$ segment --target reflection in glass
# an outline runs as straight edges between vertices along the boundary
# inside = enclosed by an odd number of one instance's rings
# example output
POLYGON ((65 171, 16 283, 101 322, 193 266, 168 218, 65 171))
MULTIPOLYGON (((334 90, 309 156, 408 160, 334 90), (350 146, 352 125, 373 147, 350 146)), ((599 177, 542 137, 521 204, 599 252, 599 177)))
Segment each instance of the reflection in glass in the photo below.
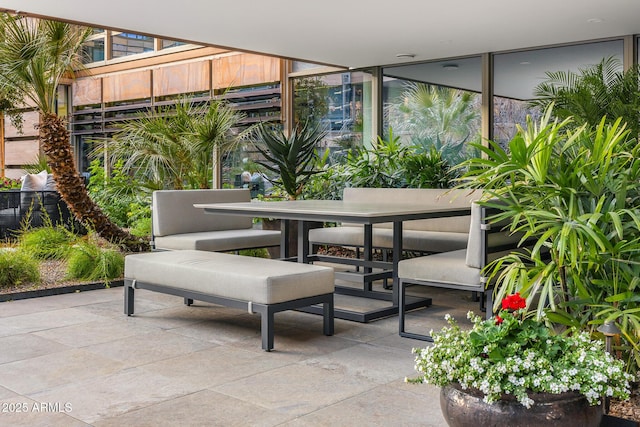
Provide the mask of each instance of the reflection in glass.
POLYGON ((185 45, 186 43, 178 41, 172 40, 163 40, 165 39, 161 40, 161 48, 164 49, 180 46, 185 45))
POLYGON ((154 49, 154 38, 147 36, 129 33, 119 33, 111 37, 112 45, 112 58, 116 58, 153 51, 154 49))
POLYGON ((517 125, 524 125, 528 114, 536 121, 541 114, 538 108, 532 107, 528 101, 534 99, 534 88, 547 79, 547 73, 560 71, 565 72, 576 72, 600 63, 603 58, 613 57, 622 61, 623 51, 623 40, 618 40, 609 41, 526 51, 494 55, 494 140, 504 148, 516 133, 517 125))
POLYGON ((479 57, 458 60, 385 68, 383 72, 385 76, 383 85, 384 121, 385 136, 388 137, 390 130, 415 152, 428 152, 434 149, 440 152, 443 159, 453 166, 470 157, 478 154, 468 145, 472 142, 480 143, 481 109, 481 65, 479 57))
POLYGON ((293 108, 294 122, 298 124, 309 122, 316 123, 320 122, 327 129, 328 133, 322 144, 322 148, 328 148, 332 153, 339 152, 371 142, 371 74, 364 72, 346 72, 320 76, 304 77, 295 78, 293 82, 294 90, 293 108))
POLYGON ((84 43, 82 47, 81 54, 82 63, 86 64, 94 62, 104 61, 105 57, 105 45, 104 38, 95 38, 97 39, 90 40, 84 43))

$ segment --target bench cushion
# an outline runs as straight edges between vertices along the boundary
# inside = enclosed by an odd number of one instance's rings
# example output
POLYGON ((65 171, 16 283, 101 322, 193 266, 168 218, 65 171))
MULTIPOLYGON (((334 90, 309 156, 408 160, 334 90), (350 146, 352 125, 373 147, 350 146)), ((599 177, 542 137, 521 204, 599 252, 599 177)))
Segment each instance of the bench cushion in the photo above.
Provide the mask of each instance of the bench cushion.
POLYGON ((154 238, 155 246, 158 249, 185 250, 186 249, 210 251, 230 251, 240 249, 267 247, 280 245, 281 232, 276 230, 241 229, 237 230, 226 230, 177 234, 159 237, 154 238))
POLYGON ((204 189, 202 190, 162 190, 153 192, 152 211, 153 218, 152 223, 154 237, 197 232, 237 229, 252 229, 252 218, 236 215, 213 215, 205 213, 203 209, 195 208, 193 204, 215 203, 250 202, 250 190, 240 189, 224 189, 220 190, 204 189))
MULTIPOLYGON (((411 251, 440 252, 463 249, 467 246, 468 234, 459 232, 409 230, 403 229, 403 250, 411 251)), ((342 246, 364 246, 364 234, 362 226, 344 226, 338 227, 317 228, 309 230, 309 242, 315 244, 326 244, 342 246)), ((393 231, 389 229, 378 229, 374 227, 372 231, 373 235, 373 246, 377 248, 384 248, 391 249, 393 245, 393 231)))
POLYGON ((398 267, 398 276, 401 278, 408 278, 444 284, 463 285, 474 287, 481 285, 481 281, 480 269, 466 265, 466 249, 435 254, 427 256, 413 258, 400 261, 398 267))
POLYGON ((269 259, 249 257, 215 252, 184 250, 180 251, 155 252, 129 255, 125 258, 125 278, 139 281, 144 283, 161 285, 223 297, 263 304, 272 304, 334 292, 334 270, 328 267, 269 259))

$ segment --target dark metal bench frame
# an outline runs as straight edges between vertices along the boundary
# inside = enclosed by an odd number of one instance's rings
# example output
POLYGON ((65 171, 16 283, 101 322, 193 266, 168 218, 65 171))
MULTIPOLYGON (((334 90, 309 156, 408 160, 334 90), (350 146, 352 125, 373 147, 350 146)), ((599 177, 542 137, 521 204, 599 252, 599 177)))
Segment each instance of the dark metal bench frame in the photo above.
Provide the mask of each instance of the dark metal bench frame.
POLYGON ((161 285, 142 282, 141 281, 124 278, 124 313, 128 316, 134 315, 134 289, 143 289, 183 297, 186 305, 191 306, 195 300, 246 310, 250 313, 261 313, 261 327, 262 349, 270 352, 274 347, 274 314, 283 311, 302 308, 317 304, 323 304, 323 335, 331 336, 334 332, 334 294, 330 293, 272 304, 263 304, 225 297, 161 285))
POLYGON ((477 286, 435 282, 431 281, 424 281, 408 278, 399 278, 399 335, 403 337, 432 342, 433 338, 429 335, 407 332, 405 326, 405 319, 407 308, 405 305, 406 297, 406 288, 410 285, 418 285, 470 291, 474 292, 474 294, 479 293, 481 311, 484 311, 487 319, 493 315, 493 284, 487 283, 487 279, 482 273, 482 271, 489 262, 490 255, 510 250, 521 250, 522 248, 517 239, 512 242, 500 244, 492 244, 490 236, 508 232, 504 230, 505 223, 496 224, 490 220, 492 215, 495 215, 499 211, 495 208, 490 208, 482 205, 481 210, 480 226, 481 232, 482 264, 480 282, 477 286))

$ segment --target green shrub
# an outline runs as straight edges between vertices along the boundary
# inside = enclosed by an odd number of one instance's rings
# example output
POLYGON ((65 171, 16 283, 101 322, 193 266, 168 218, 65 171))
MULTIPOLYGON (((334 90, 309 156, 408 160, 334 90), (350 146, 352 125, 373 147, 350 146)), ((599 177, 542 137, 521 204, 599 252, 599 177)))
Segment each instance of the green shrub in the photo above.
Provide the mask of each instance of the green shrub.
POLYGON ((255 257, 262 258, 269 258, 270 256, 268 250, 265 248, 256 248, 252 249, 244 249, 239 251, 239 255, 255 257))
POLYGON ((22 230, 19 239, 19 247, 30 254, 37 259, 64 259, 68 253, 71 246, 77 238, 73 233, 60 226, 47 226, 37 228, 22 230))
POLYGON ((94 281, 101 281, 107 283, 116 278, 122 277, 124 270, 124 257, 120 251, 112 248, 104 248, 95 243, 89 241, 85 241, 76 245, 71 248, 67 262, 67 269, 66 274, 69 279, 76 279, 94 281))
POLYGON ((104 168, 98 159, 92 161, 89 168, 90 176, 88 190, 92 199, 114 223, 121 227, 129 227, 142 216, 151 217, 150 203, 150 192, 142 186, 140 182, 123 172, 124 162, 121 160, 112 165, 110 174, 106 176, 104 168))
POLYGON ((0 288, 5 288, 15 286, 27 282, 40 283, 40 276, 38 262, 29 254, 23 251, 10 249, 0 249, 0 288))
POLYGON ((151 218, 140 218, 131 224, 130 233, 137 237, 150 237, 152 232, 152 222, 151 218))

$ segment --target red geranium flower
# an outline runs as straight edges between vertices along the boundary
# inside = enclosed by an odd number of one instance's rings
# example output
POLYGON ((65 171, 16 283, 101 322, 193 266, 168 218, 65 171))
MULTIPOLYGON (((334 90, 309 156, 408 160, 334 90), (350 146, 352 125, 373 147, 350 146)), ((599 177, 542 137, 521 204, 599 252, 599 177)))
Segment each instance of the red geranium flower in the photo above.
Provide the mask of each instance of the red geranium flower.
POLYGON ((521 297, 519 293, 515 293, 506 297, 502 300, 502 308, 505 310, 514 310, 522 309, 526 307, 526 300, 521 297))
POLYGON ((495 321, 496 325, 498 325, 502 324, 504 319, 502 318, 498 315, 496 315, 495 321))

